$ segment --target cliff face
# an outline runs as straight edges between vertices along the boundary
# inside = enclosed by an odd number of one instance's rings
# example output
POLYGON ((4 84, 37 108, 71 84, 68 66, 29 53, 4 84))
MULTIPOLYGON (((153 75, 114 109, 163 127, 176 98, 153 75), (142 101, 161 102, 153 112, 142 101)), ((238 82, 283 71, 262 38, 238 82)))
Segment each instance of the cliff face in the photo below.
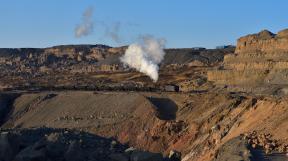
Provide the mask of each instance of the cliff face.
POLYGON ((242 37, 238 40, 237 47, 235 53, 241 53, 262 52, 279 52, 288 51, 288 31, 287 29, 279 32, 276 35, 267 30, 264 30, 256 34, 254 34, 242 37))
POLYGON ((266 30, 262 31, 258 33, 242 37, 238 39, 237 45, 235 53, 224 56, 224 63, 222 69, 213 70, 208 72, 208 80, 213 81, 217 84, 231 86, 245 87, 246 89, 250 88, 261 87, 261 89, 265 89, 269 86, 281 87, 285 87, 288 83, 288 30, 286 29, 274 34, 266 30))

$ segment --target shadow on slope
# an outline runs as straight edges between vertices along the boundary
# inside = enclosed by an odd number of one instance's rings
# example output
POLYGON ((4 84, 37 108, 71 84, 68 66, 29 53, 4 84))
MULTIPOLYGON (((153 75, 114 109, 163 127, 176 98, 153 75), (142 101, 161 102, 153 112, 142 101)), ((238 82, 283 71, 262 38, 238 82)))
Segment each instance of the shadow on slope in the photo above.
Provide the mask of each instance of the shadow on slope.
POLYGON ((20 95, 18 94, 6 94, 0 93, 0 128, 2 124, 6 121, 8 117, 11 112, 12 110, 13 112, 13 103, 15 99, 20 95))
POLYGON ((112 138, 106 138, 85 132, 63 129, 55 129, 43 127, 43 128, 18 129, 8 130, 0 130, 0 161, 7 161, 13 160, 18 161, 44 161, 48 160, 59 161, 104 161, 131 160, 136 157, 151 157, 151 159, 156 158, 160 161, 164 160, 161 154, 140 151, 130 148, 127 150, 128 146, 121 144, 112 138))
POLYGON ((147 99, 155 106, 156 114, 157 117, 162 120, 175 120, 176 118, 176 112, 178 111, 178 107, 176 103, 175 105, 175 102, 168 98, 164 98, 148 97, 147 99))

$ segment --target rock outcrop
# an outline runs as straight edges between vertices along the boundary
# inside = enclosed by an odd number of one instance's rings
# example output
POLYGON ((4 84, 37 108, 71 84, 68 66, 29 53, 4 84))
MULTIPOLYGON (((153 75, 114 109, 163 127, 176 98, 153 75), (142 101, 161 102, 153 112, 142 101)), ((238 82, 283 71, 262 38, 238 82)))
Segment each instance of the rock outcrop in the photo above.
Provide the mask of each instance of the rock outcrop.
POLYGON ((208 72, 208 80, 213 81, 217 84, 223 85, 243 87, 247 88, 248 87, 254 88, 257 87, 264 89, 268 86, 273 86, 282 87, 288 85, 288 29, 280 31, 277 35, 270 32, 271 31, 264 30, 258 33, 242 37, 238 40, 236 49, 235 53, 224 56, 224 65, 219 69, 208 72))

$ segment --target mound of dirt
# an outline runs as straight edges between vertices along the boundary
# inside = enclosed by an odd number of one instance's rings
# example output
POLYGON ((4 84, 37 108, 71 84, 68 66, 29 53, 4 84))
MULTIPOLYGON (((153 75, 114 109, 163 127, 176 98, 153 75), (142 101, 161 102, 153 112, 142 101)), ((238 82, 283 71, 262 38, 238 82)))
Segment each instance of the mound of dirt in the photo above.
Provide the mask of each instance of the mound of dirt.
POLYGON ((14 108, 9 117, 9 120, 2 126, 9 127, 20 127, 24 128, 44 126, 56 128, 78 128, 111 125, 124 121, 126 118, 133 117, 133 113, 137 112, 140 110, 144 111, 149 115, 149 111, 153 114, 153 107, 149 101, 142 95, 134 93, 121 93, 117 94, 111 93, 107 93, 79 92, 62 92, 58 93, 23 94, 14 103, 14 108))

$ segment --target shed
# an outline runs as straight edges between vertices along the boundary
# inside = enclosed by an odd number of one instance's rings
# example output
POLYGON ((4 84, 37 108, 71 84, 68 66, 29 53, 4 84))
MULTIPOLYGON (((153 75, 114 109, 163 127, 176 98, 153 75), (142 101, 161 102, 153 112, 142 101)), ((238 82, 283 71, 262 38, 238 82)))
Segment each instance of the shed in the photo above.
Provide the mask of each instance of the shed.
POLYGON ((175 85, 166 85, 164 88, 165 91, 170 92, 179 92, 179 86, 175 85))

